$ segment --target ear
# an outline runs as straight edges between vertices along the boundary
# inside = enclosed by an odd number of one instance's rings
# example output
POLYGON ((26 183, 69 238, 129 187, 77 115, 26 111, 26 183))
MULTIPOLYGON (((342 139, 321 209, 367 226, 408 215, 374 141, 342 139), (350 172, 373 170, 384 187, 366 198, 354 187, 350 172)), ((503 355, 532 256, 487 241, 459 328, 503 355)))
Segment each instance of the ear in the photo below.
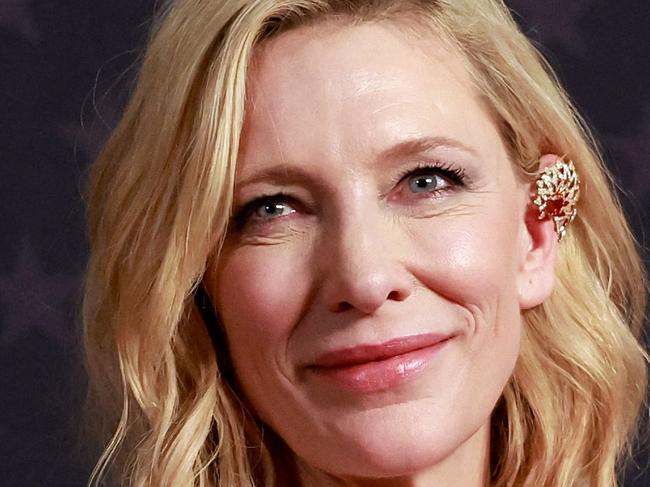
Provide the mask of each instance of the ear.
MULTIPOLYGON (((529 188, 527 206, 525 212, 521 238, 521 258, 517 279, 518 297, 521 310, 529 309, 541 304, 551 295, 555 284, 555 264, 559 246, 554 221, 549 218, 542 220, 538 219, 539 212, 533 203, 536 193, 536 184, 534 181, 529 188)), ((541 157, 538 174, 542 173, 546 167, 553 165, 560 157, 554 154, 547 154, 541 157)))

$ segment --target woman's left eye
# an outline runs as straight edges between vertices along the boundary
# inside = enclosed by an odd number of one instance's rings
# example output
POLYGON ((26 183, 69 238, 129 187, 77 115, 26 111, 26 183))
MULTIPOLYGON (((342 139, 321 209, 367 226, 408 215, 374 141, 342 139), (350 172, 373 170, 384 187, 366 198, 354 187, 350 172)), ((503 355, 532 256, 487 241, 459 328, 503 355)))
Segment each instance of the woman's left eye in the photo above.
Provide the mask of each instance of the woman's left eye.
POLYGON ((437 175, 418 175, 410 178, 409 183, 409 187, 414 193, 418 193, 429 192, 436 189, 441 185, 445 183, 445 181, 441 176, 437 175))
POLYGON ((439 166, 424 165, 408 172, 398 180, 406 182, 410 191, 417 194, 435 194, 449 189, 454 186, 463 184, 464 180, 464 175, 462 170, 457 168, 439 165, 439 166))

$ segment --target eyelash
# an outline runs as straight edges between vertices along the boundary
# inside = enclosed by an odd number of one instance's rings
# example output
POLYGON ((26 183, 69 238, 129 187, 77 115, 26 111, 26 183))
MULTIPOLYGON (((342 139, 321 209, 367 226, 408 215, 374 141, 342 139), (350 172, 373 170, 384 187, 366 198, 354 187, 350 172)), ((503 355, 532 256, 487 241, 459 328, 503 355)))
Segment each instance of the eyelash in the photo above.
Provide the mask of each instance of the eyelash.
POLYGON ((243 205, 234 211, 234 216, 232 217, 233 229, 240 231, 245 226, 254 210, 264 204, 270 204, 278 201, 287 202, 292 202, 296 199, 282 191, 277 193, 269 194, 264 194, 243 205))
MULTIPOLYGON (((406 179, 428 174, 432 172, 437 173, 446 179, 454 186, 466 186, 466 176, 463 168, 459 168, 447 163, 441 162, 423 162, 407 169, 395 177, 391 182, 393 186, 396 185, 406 179)), ((279 201, 284 202, 296 202, 295 198, 283 192, 269 194, 264 194, 242 205, 234 211, 234 215, 232 219, 232 225, 235 230, 241 230, 247 223, 254 210, 265 204, 271 204, 279 201)), ((436 194, 450 190, 452 188, 443 188, 421 194, 429 195, 436 194)))
MULTIPOLYGON (((408 178, 425 175, 431 172, 435 172, 440 174, 455 185, 460 186, 465 185, 466 179, 465 172, 463 168, 456 167, 448 163, 438 161, 433 163, 427 162, 418 163, 415 167, 410 167, 399 174, 392 180, 392 184, 395 185, 408 178)), ((431 193, 425 193, 428 194, 435 194, 436 192, 445 191, 444 189, 442 190, 437 190, 431 193)))

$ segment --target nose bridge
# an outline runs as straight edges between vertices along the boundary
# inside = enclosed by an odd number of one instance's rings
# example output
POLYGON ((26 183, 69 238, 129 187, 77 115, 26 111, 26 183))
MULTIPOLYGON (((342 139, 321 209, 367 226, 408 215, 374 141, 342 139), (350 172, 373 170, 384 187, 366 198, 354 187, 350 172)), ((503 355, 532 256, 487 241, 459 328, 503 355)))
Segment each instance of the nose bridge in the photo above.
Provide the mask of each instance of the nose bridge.
POLYGON ((373 204, 363 200, 356 201, 345 210, 339 220, 338 230, 339 240, 338 250, 343 261, 347 261, 352 268, 356 267, 360 269, 365 266, 375 267, 377 265, 373 261, 384 256, 390 245, 390 229, 386 217, 380 213, 379 204, 373 204))
POLYGON ((379 307, 387 300, 404 300, 410 295, 412 283, 404 266, 401 253, 405 247, 399 243, 401 235, 398 227, 383 212, 377 199, 369 198, 358 191, 350 191, 345 199, 346 203, 337 213, 333 226, 323 238, 323 244, 328 247, 323 254, 332 257, 323 263, 325 271, 324 294, 327 307, 334 312, 355 308, 367 314, 371 313, 379 307))

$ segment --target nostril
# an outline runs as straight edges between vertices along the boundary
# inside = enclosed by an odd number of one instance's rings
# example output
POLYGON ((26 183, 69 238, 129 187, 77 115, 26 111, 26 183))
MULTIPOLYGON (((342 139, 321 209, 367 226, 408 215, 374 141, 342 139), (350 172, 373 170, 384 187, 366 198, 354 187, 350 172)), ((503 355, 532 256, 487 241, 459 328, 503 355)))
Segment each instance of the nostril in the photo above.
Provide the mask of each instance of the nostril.
POLYGON ((387 300, 398 301, 403 301, 408 297, 406 293, 403 293, 399 291, 391 291, 388 295, 387 300))
POLYGON ((353 308, 353 306, 349 303, 345 301, 341 302, 340 302, 336 307, 334 311, 337 312, 341 312, 346 311, 353 308))
POLYGON ((399 291, 394 291, 390 292, 387 298, 389 300, 394 300, 398 301, 402 300, 399 291))
MULTIPOLYGON (((364 306, 360 301, 356 306, 347 301, 341 301, 333 307, 333 312, 343 312, 352 309, 357 308, 369 312, 382 303, 377 303, 373 306, 369 301, 368 306, 364 306)), ((401 301, 407 298, 408 296, 398 290, 392 290, 386 297, 382 302, 389 300, 397 301, 401 301)))

